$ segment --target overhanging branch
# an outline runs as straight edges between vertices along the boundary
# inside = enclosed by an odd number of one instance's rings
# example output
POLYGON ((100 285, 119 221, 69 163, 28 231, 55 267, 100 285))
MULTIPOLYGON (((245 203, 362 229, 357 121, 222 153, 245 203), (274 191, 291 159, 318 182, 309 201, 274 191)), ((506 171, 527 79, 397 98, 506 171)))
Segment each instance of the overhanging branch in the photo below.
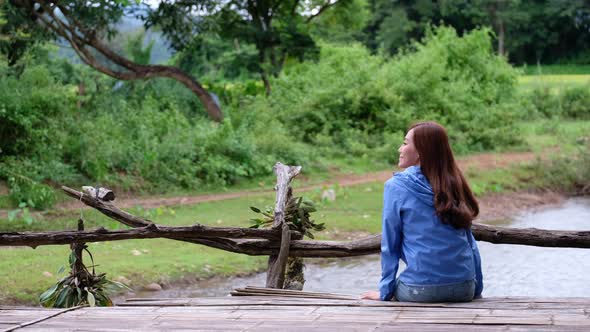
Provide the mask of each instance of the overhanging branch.
POLYGON ((66 40, 85 63, 98 71, 117 79, 126 80, 146 79, 161 77, 177 80, 191 90, 199 99, 204 106, 210 118, 215 121, 221 122, 223 118, 221 110, 210 95, 197 80, 176 67, 159 65, 144 65, 136 63, 116 53, 102 42, 97 36, 95 32, 84 27, 83 23, 75 20, 65 5, 37 0, 38 1, 14 1, 14 5, 26 10, 26 15, 34 20, 38 20, 43 28, 52 32, 66 40), (100 62, 92 53, 90 49, 94 50, 119 68, 113 68, 100 62), (35 6, 39 6, 40 11, 35 6))

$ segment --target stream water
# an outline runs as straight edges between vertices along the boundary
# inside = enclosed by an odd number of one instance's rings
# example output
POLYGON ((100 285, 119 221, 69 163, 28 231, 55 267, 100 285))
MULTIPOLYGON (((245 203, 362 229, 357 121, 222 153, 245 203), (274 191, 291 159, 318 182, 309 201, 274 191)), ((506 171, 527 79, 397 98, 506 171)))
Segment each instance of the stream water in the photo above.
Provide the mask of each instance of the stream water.
MULTIPOLYGON (((497 245, 484 242, 478 242, 482 259, 482 266, 484 278, 484 296, 527 296, 590 297, 590 249, 550 248, 510 245, 497 245)), ((380 264, 378 255, 341 259, 322 260, 306 259, 305 273, 306 281, 304 290, 358 295, 367 290, 376 290, 380 276, 380 264)), ((566 201, 562 206, 525 213, 501 225, 518 228, 533 227, 543 229, 568 230, 590 230, 590 198, 577 198, 566 201)), ((184 297, 225 296, 233 289, 249 285, 262 287, 265 283, 265 273, 252 276, 205 280, 188 287, 167 289, 160 292, 141 292, 135 295, 141 297, 184 297)))

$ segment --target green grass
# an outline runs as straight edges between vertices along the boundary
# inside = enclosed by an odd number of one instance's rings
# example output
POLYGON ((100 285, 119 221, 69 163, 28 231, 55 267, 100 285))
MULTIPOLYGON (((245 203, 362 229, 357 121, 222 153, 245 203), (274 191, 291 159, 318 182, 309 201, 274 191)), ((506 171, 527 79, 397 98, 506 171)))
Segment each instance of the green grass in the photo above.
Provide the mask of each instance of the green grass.
POLYGON ((570 152, 574 150, 576 145, 575 142, 590 135, 590 121, 586 120, 541 119, 539 120, 524 122, 519 124, 519 130, 526 145, 532 152, 540 152, 552 148, 558 148, 562 152, 570 152))
POLYGON ((519 77, 518 82, 519 91, 525 92, 537 89, 550 89, 551 91, 560 92, 567 88, 578 87, 586 85, 590 85, 590 74, 577 74, 575 75, 524 75, 519 77))
POLYGON ((586 75, 590 74, 590 65, 544 65, 538 66, 532 65, 520 68, 525 75, 586 75))
POLYGON ((543 65, 539 66, 527 66, 519 68, 523 74, 519 78, 519 90, 525 92, 540 88, 547 89, 558 92, 571 87, 577 87, 590 84, 590 65, 543 65))

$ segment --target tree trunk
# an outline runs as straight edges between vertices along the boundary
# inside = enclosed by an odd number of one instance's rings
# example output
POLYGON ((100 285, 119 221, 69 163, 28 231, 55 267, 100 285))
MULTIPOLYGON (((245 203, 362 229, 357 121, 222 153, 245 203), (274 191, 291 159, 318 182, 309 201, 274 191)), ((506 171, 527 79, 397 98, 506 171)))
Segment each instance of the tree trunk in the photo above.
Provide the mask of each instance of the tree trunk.
POLYGON ((501 56, 505 56, 505 30, 504 23, 502 19, 498 17, 497 19, 498 35, 498 54, 501 56))
POLYGON ((285 273, 291 242, 289 227, 285 221, 285 213, 286 205, 292 194, 290 183, 293 178, 299 174, 302 166, 287 166, 277 161, 273 169, 277 176, 276 195, 276 200, 274 214, 273 229, 281 229, 282 236, 278 255, 271 255, 269 258, 266 285, 269 288, 283 288, 285 273))

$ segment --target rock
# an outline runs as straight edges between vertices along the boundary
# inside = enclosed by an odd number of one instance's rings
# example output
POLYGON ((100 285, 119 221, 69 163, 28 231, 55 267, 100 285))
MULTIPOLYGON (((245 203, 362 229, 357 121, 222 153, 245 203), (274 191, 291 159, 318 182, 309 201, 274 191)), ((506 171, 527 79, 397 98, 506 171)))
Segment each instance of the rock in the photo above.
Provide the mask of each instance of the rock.
POLYGON ((42 276, 49 277, 53 277, 53 274, 51 272, 45 271, 41 273, 44 275, 42 276))
POLYGON ((132 255, 137 256, 141 255, 142 253, 138 250, 134 249, 131 251, 132 255))
POLYGON ((130 285, 131 284, 131 280, 130 280, 123 276, 117 276, 119 277, 115 278, 115 281, 122 283, 126 285, 130 285))
POLYGON ((141 251, 146 254, 148 254, 150 251, 146 249, 142 249, 141 251))
POLYGON ((160 285, 157 283, 151 283, 143 287, 147 291, 161 291, 162 289, 161 285, 160 285))
POLYGON ((328 190, 324 190, 321 195, 321 200, 326 201, 335 201, 336 199, 336 193, 334 189, 326 189, 328 190))

